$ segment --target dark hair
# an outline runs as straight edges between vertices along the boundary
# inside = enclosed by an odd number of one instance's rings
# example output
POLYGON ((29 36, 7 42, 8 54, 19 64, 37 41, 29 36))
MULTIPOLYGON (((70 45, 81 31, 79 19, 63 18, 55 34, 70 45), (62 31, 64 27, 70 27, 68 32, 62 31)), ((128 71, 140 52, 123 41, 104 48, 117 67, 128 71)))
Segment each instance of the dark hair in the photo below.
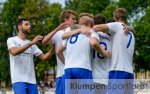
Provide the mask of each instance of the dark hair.
POLYGON ((71 14, 75 15, 76 17, 76 15, 75 11, 71 10, 66 10, 62 12, 61 11, 60 18, 60 22, 62 23, 66 20, 64 19, 69 19, 70 15, 71 14))
POLYGON ((116 22, 114 19, 109 19, 108 18, 107 23, 116 22))
POLYGON ((16 24, 16 28, 18 32, 18 25, 22 25, 23 20, 24 21, 29 21, 25 18, 22 18, 18 20, 16 24))
POLYGON ((106 22, 106 17, 105 16, 101 14, 98 14, 94 16, 94 25, 101 24, 105 24, 106 22))

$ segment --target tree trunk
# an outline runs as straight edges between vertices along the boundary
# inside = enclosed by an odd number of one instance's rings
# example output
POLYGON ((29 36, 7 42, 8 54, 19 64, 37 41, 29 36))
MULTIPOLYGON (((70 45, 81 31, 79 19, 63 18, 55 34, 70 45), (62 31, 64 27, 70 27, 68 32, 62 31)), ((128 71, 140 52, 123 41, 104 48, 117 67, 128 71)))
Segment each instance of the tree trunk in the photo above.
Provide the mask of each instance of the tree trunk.
POLYGON ((147 79, 147 69, 145 69, 145 79, 147 79))

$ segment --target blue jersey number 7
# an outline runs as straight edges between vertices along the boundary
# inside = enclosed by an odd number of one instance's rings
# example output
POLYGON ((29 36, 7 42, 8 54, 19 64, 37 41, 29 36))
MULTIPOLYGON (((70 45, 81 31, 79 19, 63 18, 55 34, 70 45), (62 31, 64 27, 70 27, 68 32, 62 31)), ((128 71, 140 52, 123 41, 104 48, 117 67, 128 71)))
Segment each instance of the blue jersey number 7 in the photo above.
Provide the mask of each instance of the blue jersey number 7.
POLYGON ((131 32, 127 33, 130 35, 129 41, 128 42, 127 47, 128 49, 131 43, 132 37, 132 36, 131 32))

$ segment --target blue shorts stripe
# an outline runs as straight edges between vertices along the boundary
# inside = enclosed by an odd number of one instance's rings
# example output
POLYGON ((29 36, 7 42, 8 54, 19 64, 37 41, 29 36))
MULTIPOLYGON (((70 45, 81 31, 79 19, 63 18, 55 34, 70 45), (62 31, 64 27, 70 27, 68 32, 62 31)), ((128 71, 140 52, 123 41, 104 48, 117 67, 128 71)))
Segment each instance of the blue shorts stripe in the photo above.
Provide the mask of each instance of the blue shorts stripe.
POLYGON ((64 76, 60 77, 57 77, 56 80, 56 94, 64 94, 65 89, 64 88, 65 81, 64 76))
POLYGON ((77 68, 67 68, 69 69, 65 69, 65 79, 93 79, 92 75, 92 71, 88 70, 89 69, 77 68))
POLYGON ((134 77, 132 73, 130 73, 123 71, 110 71, 109 74, 109 79, 108 90, 108 94, 133 94, 133 90, 132 85, 133 87, 133 81, 134 77))
POLYGON ((36 84, 32 84, 24 82, 17 82, 12 85, 14 90, 15 94, 38 94, 37 84, 36 86, 36 84))

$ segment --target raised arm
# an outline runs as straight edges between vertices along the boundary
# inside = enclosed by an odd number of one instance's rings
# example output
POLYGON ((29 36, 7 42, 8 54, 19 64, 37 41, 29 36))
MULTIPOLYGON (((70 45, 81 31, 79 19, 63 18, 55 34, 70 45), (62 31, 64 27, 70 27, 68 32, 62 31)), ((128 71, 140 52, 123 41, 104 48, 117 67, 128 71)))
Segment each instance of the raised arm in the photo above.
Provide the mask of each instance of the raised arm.
POLYGON ((62 39, 66 39, 78 33, 81 33, 87 36, 90 36, 91 34, 90 28, 91 30, 91 28, 84 26, 80 26, 80 28, 79 29, 75 29, 70 32, 66 32, 62 35, 62 39))
POLYGON ((52 39, 53 35, 55 35, 56 32, 64 28, 67 28, 65 27, 69 24, 67 23, 63 23, 61 24, 51 32, 46 36, 44 38, 42 42, 43 45, 46 45, 49 41, 50 40, 52 39))
POLYGON ((73 35, 78 34, 76 33, 80 33, 80 29, 74 29, 76 30, 72 30, 71 32, 66 32, 62 35, 62 39, 66 39, 72 36, 73 35))
POLYGON ((106 24, 101 24, 99 25, 94 25, 92 29, 97 32, 101 32, 108 33, 109 31, 108 25, 106 24))
MULTIPOLYGON (((39 35, 37 35, 32 41, 25 45, 18 47, 11 47, 9 50, 10 53, 15 56, 23 52, 33 45, 37 43, 39 41, 43 39, 43 36, 39 35)), ((8 45, 10 41, 8 39, 7 43, 8 41, 8 45)))

